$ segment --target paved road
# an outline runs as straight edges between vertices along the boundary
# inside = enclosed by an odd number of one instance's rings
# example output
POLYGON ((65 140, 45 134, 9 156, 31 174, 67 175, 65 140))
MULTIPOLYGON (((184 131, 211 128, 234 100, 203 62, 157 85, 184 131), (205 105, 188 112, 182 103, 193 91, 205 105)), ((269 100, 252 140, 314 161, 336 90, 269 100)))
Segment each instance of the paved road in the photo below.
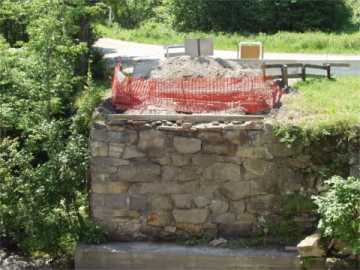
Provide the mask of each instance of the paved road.
MULTIPOLYGON (((94 47, 97 48, 104 53, 105 60, 116 61, 120 60, 124 61, 131 60, 162 59, 164 58, 164 51, 163 46, 137 43, 105 38, 101 38, 95 43, 94 47)), ((305 54, 283 53, 264 53, 264 61, 267 63, 292 63, 301 62, 314 64, 331 63, 344 62, 350 64, 351 68, 335 68, 334 71, 336 75, 360 75, 360 55, 345 55, 323 54, 305 54)), ((215 50, 214 57, 217 57, 225 59, 236 59, 236 51, 215 50)))

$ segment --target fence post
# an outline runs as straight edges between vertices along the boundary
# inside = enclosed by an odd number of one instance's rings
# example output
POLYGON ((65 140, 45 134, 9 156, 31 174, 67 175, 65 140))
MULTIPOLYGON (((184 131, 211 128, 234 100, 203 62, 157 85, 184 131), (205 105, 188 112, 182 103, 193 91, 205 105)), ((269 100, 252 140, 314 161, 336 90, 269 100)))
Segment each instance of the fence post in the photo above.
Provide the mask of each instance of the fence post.
POLYGON ((303 64, 301 68, 301 76, 303 81, 307 80, 306 79, 306 66, 303 64))
POLYGON ((288 69, 287 65, 283 65, 281 68, 282 80, 285 88, 289 87, 288 86, 288 69))
POLYGON ((266 64, 263 63, 261 66, 262 71, 263 75, 264 80, 266 77, 266 64))
POLYGON ((331 79, 331 65, 330 64, 326 64, 326 68, 327 76, 328 79, 331 79))

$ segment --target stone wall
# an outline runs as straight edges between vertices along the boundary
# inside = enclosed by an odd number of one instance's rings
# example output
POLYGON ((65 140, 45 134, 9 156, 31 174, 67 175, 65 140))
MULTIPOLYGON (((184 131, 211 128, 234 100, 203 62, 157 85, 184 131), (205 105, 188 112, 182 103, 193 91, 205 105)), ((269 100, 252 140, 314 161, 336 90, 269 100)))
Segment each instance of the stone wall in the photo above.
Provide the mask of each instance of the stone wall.
MULTIPOLYGON (((92 218, 99 223, 104 225, 113 240, 162 239, 205 234, 217 235, 248 236, 261 232, 268 223, 275 224, 280 219, 285 196, 293 194, 311 194, 316 188, 317 184, 314 179, 305 177, 300 171, 312 164, 310 158, 302 147, 290 148, 283 144, 273 135, 272 126, 262 121, 257 122, 205 123, 192 125, 188 123, 161 121, 150 122, 134 121, 123 121, 113 125, 98 121, 92 126, 91 137, 91 192, 90 201, 92 218)), ((312 227, 314 220, 312 212, 300 210, 293 215, 294 221, 304 228, 312 227)))

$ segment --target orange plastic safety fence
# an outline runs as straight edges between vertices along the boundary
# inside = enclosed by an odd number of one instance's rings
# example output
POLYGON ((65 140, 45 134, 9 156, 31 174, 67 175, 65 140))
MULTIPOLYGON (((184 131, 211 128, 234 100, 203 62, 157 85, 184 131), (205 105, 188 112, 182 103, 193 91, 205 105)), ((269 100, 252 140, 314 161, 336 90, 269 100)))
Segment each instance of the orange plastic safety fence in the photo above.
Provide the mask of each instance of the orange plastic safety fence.
POLYGON ((281 98, 282 92, 280 87, 270 79, 259 75, 247 75, 237 78, 193 78, 187 79, 183 78, 170 80, 154 79, 148 79, 125 77, 122 75, 120 65, 115 66, 115 72, 112 89, 112 101, 114 106, 122 110, 131 109, 145 109, 149 106, 155 106, 160 108, 183 112, 196 113, 205 113, 219 111, 231 111, 238 110, 247 113, 259 113, 271 109, 279 103, 281 98))

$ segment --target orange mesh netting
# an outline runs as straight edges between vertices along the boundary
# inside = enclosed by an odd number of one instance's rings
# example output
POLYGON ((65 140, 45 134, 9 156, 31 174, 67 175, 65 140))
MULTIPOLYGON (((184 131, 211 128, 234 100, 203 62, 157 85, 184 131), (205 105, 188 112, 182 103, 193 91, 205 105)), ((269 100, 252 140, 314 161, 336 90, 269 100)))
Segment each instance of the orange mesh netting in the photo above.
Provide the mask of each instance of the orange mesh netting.
POLYGON ((115 107, 122 110, 133 109, 143 110, 150 106, 155 106, 162 109, 192 113, 206 113, 218 111, 242 111, 246 113, 258 113, 266 111, 273 108, 279 103, 282 93, 281 88, 269 78, 265 78, 260 75, 247 75, 237 78, 192 78, 168 79, 164 80, 160 79, 147 79, 126 77, 122 74, 120 65, 116 65, 112 88, 112 102, 115 107))

